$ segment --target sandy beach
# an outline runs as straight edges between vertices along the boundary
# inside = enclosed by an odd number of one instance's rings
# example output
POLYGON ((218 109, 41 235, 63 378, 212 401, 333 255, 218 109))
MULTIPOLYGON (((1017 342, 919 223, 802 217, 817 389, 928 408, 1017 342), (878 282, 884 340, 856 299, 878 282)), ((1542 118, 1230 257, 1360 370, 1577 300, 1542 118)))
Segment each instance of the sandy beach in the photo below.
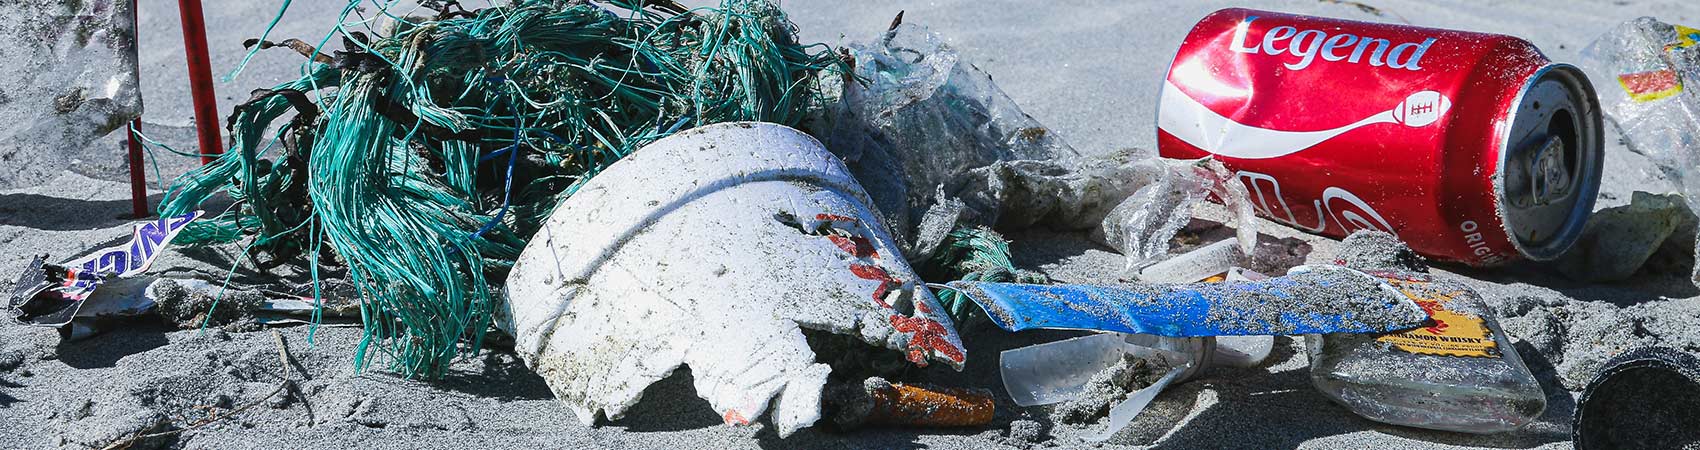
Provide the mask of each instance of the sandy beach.
MULTIPOLYGON (((1687 281, 1692 255, 1678 244, 1662 249, 1636 277, 1616 283, 1582 284, 1532 262, 1488 270, 1441 264, 1433 271, 1473 285, 1494 309, 1547 396, 1546 412, 1519 432, 1489 436, 1383 425, 1354 415, 1313 389, 1301 337, 1277 337, 1275 354, 1257 368, 1211 370, 1198 379, 1171 387, 1130 427, 1102 446, 1081 441, 1082 427, 1051 422, 1044 408, 1018 408, 1004 393, 997 370, 999 351, 1074 336, 1079 332, 1005 332, 985 323, 960 329, 968 354, 967 369, 917 368, 905 376, 941 385, 990 388, 998 395, 996 420, 984 429, 868 428, 838 433, 810 427, 782 440, 769 425, 729 426, 694 392, 686 369, 653 386, 624 419, 588 428, 500 341, 477 357, 459 361, 441 382, 409 381, 380 370, 356 371, 352 358, 363 334, 357 326, 276 327, 291 359, 280 363, 277 341, 268 329, 182 330, 154 319, 140 319, 84 341, 62 342, 57 331, 0 320, 0 448, 100 447, 165 419, 181 425, 206 416, 205 404, 227 409, 267 397, 288 374, 289 391, 225 420, 174 437, 140 442, 138 448, 1028 448, 1032 447, 1319 449, 1569 448, 1577 393, 1606 359, 1631 348, 1658 344, 1700 353, 1700 290, 1687 281), (1010 430, 1040 424, 1037 437, 1010 430)), ((1530 40, 1556 62, 1579 62, 1581 48, 1617 23, 1648 14, 1670 23, 1700 24, 1700 6, 1681 1, 1505 2, 1370 0, 1363 3, 1307 0, 1226 2, 789 0, 782 3, 804 41, 837 44, 873 38, 902 10, 905 23, 928 26, 982 69, 1029 114, 1086 155, 1132 148, 1155 154, 1156 98, 1166 70, 1182 38, 1198 19, 1217 9, 1235 6, 1331 17, 1508 34, 1530 40)), ((60 261, 128 234, 129 192, 121 132, 82 149, 66 149, 66 169, 48 184, 0 191, 0 292, 7 292, 32 255, 47 253, 60 261)), ((139 11, 145 132, 178 149, 194 148, 193 122, 174 2, 145 2, 139 11)), ((1081 233, 1015 229, 1008 234, 1016 265, 1064 282, 1108 282, 1120 277, 1125 259, 1081 233)), ((275 14, 277 2, 208 2, 206 11, 215 77, 230 71, 243 55, 241 40, 257 36, 275 14)), ((1677 190, 1645 157, 1631 152, 1608 126, 1605 176, 1596 209, 1627 204, 1635 191, 1665 193, 1677 190)), ((241 247, 177 249, 157 261, 149 275, 222 280, 235 266, 234 282, 266 282, 240 259, 241 247)), ((261 52, 238 78, 217 85, 221 113, 248 97, 248 91, 299 77, 300 55, 281 50, 261 52)), ((271 36, 318 41, 332 26, 341 0, 296 0, 271 36)), ((1307 264, 1332 262, 1340 243, 1260 219, 1256 225, 1265 242, 1278 242, 1307 264)), ((194 163, 161 153, 157 167, 167 183, 194 163)), ((1196 217, 1222 223, 1228 214, 1218 205, 1203 205, 1196 217)), ((1224 229, 1196 228, 1204 242, 1229 236, 1224 229)), ((160 201, 161 180, 150 172, 150 202, 160 201)))

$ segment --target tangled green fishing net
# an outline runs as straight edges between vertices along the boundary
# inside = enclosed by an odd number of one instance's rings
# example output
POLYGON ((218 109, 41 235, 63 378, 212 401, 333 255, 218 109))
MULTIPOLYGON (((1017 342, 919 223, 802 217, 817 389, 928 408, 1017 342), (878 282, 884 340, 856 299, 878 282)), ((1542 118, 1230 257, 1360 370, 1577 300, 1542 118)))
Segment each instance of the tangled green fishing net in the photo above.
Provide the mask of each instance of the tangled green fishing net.
MULTIPOLYGON (((1050 279, 1042 273, 1018 269, 1011 260, 1009 242, 999 233, 983 226, 962 226, 947 234, 939 252, 925 264, 933 278, 980 282, 1047 284, 1050 279)), ((936 291, 941 304, 959 327, 983 318, 983 312, 964 294, 952 289, 943 289, 936 291)))
POLYGON ((228 117, 231 146, 219 160, 174 180, 158 212, 163 215, 182 215, 223 191, 237 206, 191 225, 176 241, 195 245, 248 241, 248 255, 264 269, 292 260, 345 265, 361 293, 366 335, 356 359, 364 367, 381 350, 405 376, 438 377, 457 354, 476 353, 501 297, 497 289, 523 247, 555 205, 599 171, 643 145, 683 129, 726 121, 762 121, 796 125, 820 98, 815 83, 840 62, 827 46, 802 46, 779 8, 763 0, 725 0, 716 8, 685 9, 671 2, 520 0, 507 5, 473 11, 444 9, 429 20, 392 16, 398 25, 371 35, 338 27, 346 49, 328 58, 300 41, 283 43, 311 56, 300 79, 258 91, 228 117))

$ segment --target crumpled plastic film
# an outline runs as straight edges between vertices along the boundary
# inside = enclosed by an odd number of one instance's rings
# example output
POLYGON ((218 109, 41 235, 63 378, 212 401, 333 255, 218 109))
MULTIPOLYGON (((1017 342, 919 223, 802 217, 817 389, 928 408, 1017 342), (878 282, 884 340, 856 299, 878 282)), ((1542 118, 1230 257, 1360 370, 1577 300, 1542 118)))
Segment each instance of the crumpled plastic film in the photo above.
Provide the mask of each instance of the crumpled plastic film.
POLYGON ((141 114, 142 108, 138 85, 134 6, 130 0, 26 0, 0 9, 0 34, 6 43, 0 46, 0 59, 8 62, 0 68, 0 115, 9 119, 0 124, 0 189, 44 183, 69 164, 68 152, 80 148, 117 129, 141 114))
POLYGON ((1147 386, 1130 392, 1111 408, 1106 419, 1081 437, 1090 442, 1104 442, 1128 427, 1151 402, 1170 385, 1183 382, 1211 367, 1255 367, 1268 357, 1273 338, 1265 336, 1234 340, 1226 345, 1217 338, 1172 338, 1147 335, 1128 335, 1117 333, 1103 333, 1002 351, 1000 358, 1000 369, 1006 391, 1018 406, 1046 405, 1069 401, 1081 396, 1094 376, 1106 370, 1114 370, 1115 363, 1125 357, 1141 358, 1156 367, 1169 369, 1164 375, 1147 386))
POLYGON ((1167 257, 1172 237, 1191 220, 1194 206, 1213 195, 1234 213, 1238 241, 1242 255, 1252 255, 1256 246, 1255 212, 1251 206, 1245 186, 1237 181, 1220 162, 1207 158, 1198 160, 1155 159, 1149 162, 1158 167, 1154 179, 1123 201, 1104 218, 1101 228, 1104 243, 1120 250, 1127 258, 1127 270, 1135 270, 1167 257))
POLYGON ((1192 219, 1195 204, 1214 196, 1232 211, 1242 254, 1253 255, 1256 244, 1255 214, 1245 187, 1214 159, 1182 160, 1140 157, 1132 150, 1116 154, 1065 161, 1002 161, 974 170, 957 181, 956 190, 945 193, 961 200, 974 218, 1007 229, 1042 225, 1062 230, 1091 230, 1093 238, 1126 254, 1130 271, 1167 257, 1170 239, 1192 219))
MULTIPOLYGON (((1641 17, 1621 24, 1598 38, 1583 51, 1585 69, 1597 84, 1597 91, 1607 119, 1618 129, 1632 151, 1646 155, 1670 177, 1681 185, 1691 210, 1700 211, 1695 205, 1700 197, 1700 174, 1693 173, 1700 167, 1700 90, 1700 29, 1664 23, 1650 17, 1641 17)), ((1696 266, 1692 278, 1700 284, 1700 266, 1696 266)), ((1700 242, 1696 242, 1696 250, 1700 254, 1700 242)))
POLYGON ((958 225, 977 224, 1012 230, 1041 224, 1063 230, 1099 229, 1095 236, 1130 255, 1130 263, 1143 265, 1166 253, 1169 239, 1189 220, 1196 201, 1215 195, 1240 214, 1240 242, 1247 255, 1256 244, 1252 210, 1244 189, 1216 162, 1162 161, 1145 152, 1132 149, 1084 158, 1052 131, 1024 113, 986 74, 925 28, 906 23, 872 41, 847 44, 855 73, 840 85, 823 88, 839 100, 826 106, 809 126, 828 149, 844 159, 904 246, 906 257, 913 262, 931 258, 946 234, 958 225))
MULTIPOLYGON (((950 192, 964 173, 1000 161, 1070 159, 1078 154, 1055 134, 1026 114, 982 71, 924 27, 905 24, 871 41, 850 43, 844 48, 854 60, 852 77, 838 87, 839 101, 828 105, 810 127, 830 151, 842 157, 909 250, 935 248, 942 233, 927 234, 935 242, 917 242, 923 237, 918 229, 931 206, 949 200, 935 196, 941 187, 950 192)), ((912 260, 925 259, 930 253, 911 251, 905 255, 912 260)))
POLYGON ((1637 191, 1632 194, 1631 204, 1598 210, 1590 217, 1581 237, 1572 249, 1555 261, 1555 266, 1560 272, 1573 279, 1592 282, 1607 282, 1624 280, 1634 276, 1643 266, 1648 264, 1654 253, 1671 246, 1686 246, 1694 240, 1695 217, 1679 195, 1671 194, 1660 195, 1637 191))

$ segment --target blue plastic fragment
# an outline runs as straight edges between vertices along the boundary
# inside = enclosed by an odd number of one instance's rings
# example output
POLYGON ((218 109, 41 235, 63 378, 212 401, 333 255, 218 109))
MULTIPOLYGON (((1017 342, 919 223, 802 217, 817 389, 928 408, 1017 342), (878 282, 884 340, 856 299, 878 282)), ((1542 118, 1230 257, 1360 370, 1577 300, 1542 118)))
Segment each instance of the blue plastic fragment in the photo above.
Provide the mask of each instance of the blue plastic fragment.
POLYGON ((1103 285, 1042 285, 956 281, 948 285, 977 302, 998 327, 1011 331, 1031 329, 1074 329, 1184 337, 1247 335, 1282 335, 1324 333, 1387 333, 1414 328, 1425 323, 1430 317, 1416 304, 1377 277, 1361 272, 1337 267, 1299 268, 1289 275, 1257 281, 1210 283, 1103 285))

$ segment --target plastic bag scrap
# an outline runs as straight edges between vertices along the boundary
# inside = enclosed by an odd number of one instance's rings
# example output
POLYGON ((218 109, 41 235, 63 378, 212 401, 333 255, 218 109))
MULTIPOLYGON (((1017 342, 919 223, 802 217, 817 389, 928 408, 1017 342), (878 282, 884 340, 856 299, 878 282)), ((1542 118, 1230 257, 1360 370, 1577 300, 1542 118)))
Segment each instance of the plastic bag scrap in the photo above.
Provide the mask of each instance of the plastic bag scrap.
POLYGON ((1166 257, 1170 248, 1170 240, 1193 216, 1193 206, 1212 196, 1220 200, 1233 214, 1238 246, 1241 255, 1253 255, 1257 242, 1255 212, 1245 186, 1236 180, 1220 162, 1208 158, 1195 161, 1156 159, 1151 162, 1161 168, 1150 182, 1142 186, 1107 215, 1094 236, 1127 256, 1127 270, 1131 271, 1145 267, 1166 257))
POLYGON ((60 264, 47 264, 45 255, 36 257, 17 280, 9 306, 19 321, 32 326, 57 327, 71 323, 102 284, 114 279, 133 277, 144 273, 156 258, 187 225, 204 215, 201 210, 179 216, 167 217, 135 224, 129 240, 122 244, 97 250, 85 256, 60 264))
POLYGON ((0 128, 0 189, 44 183, 69 163, 65 152, 78 149, 123 126, 143 111, 138 86, 134 1, 122 0, 27 0, 0 7, 0 59, 9 62, 0 68, 0 115, 7 118, 0 128))
POLYGON ((1694 240, 1696 218, 1680 196, 1673 194, 1660 195, 1637 191, 1633 196, 1630 204, 1600 210, 1592 215, 1576 245, 1556 262, 1556 268, 1567 276, 1581 281, 1598 282, 1617 281, 1627 279, 1636 274, 1656 252, 1666 247, 1677 246, 1681 252, 1694 240))
POLYGON ((1194 206, 1214 195, 1235 212, 1235 226, 1241 251, 1249 256, 1254 251, 1257 237, 1253 210, 1244 186, 1233 180, 1224 167, 1214 159, 1178 160, 1157 158, 1139 159, 1128 152, 1108 157, 1084 158, 1072 161, 1003 161, 970 172, 953 193, 973 211, 980 211, 1002 228, 1023 228, 1042 224, 1056 229, 1091 230, 1092 238, 1127 255, 1130 270, 1140 268, 1166 256, 1173 236, 1192 219, 1194 206))
MULTIPOLYGON (((1584 63, 1591 79, 1603 84, 1608 80, 1615 80, 1615 86, 1601 86, 1597 89, 1606 117, 1619 131, 1631 150, 1649 156, 1668 176, 1681 185, 1691 210, 1700 211, 1695 205, 1700 198, 1700 173, 1694 173, 1700 165, 1700 29, 1660 22, 1650 17, 1642 17, 1623 23, 1598 38, 1583 51, 1584 63)), ((1700 284, 1700 265, 1692 273, 1692 279, 1700 284)))
POLYGON ((809 126, 815 136, 847 163, 905 246, 907 257, 914 262, 927 258, 962 213, 970 213, 940 194, 940 186, 951 185, 966 172, 998 161, 1073 158, 1078 154, 1058 137, 1022 111, 985 73, 924 27, 903 24, 868 42, 852 42, 843 48, 853 60, 854 73, 839 86, 826 86, 824 92, 837 87, 839 101, 827 105, 809 126), (932 223, 932 233, 921 234, 922 223, 932 223))
POLYGON ((1101 241, 1130 255, 1130 267, 1142 266, 1167 252, 1169 239, 1190 219, 1193 204, 1213 194, 1238 212, 1241 244, 1248 255, 1255 246, 1254 215, 1244 189, 1215 161, 1161 160, 1131 149, 1094 157, 1083 157, 1056 134, 1026 114, 980 70, 924 27, 904 24, 886 32, 877 40, 846 45, 855 71, 839 88, 838 101, 825 107, 809 126, 828 148, 847 162, 899 239, 910 262, 931 258, 949 233, 963 225, 990 225, 1005 230, 1041 225, 1064 230, 1090 230, 1101 241))

